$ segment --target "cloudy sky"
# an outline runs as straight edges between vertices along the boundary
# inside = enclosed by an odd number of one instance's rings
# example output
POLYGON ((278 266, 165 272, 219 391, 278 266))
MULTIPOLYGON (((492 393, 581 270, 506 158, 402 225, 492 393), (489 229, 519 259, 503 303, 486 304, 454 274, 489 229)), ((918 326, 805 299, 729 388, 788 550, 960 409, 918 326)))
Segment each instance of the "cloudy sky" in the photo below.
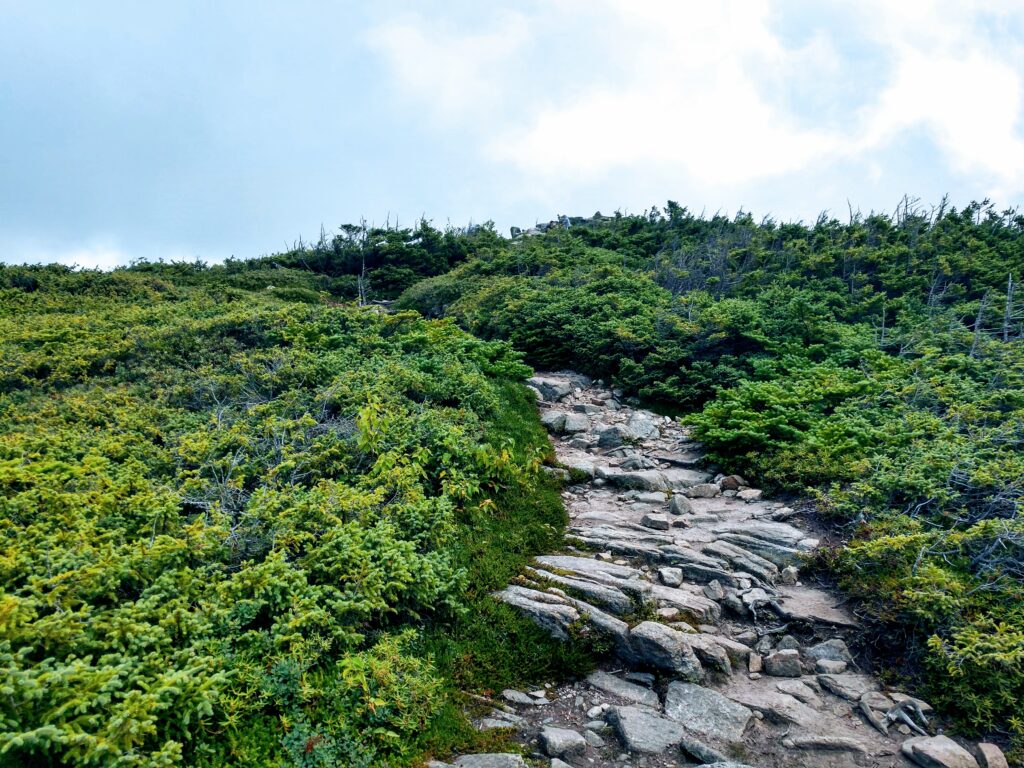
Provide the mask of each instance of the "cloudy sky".
POLYGON ((605 0, 278 2, 0 0, 0 259, 108 266, 138 258, 221 258, 263 255, 353 220, 408 223, 423 215, 440 225, 494 220, 503 231, 566 214, 643 210, 671 199, 700 212, 747 210, 785 220, 812 219, 822 210, 892 210, 904 193, 934 204, 947 192, 956 205, 989 196, 1003 209, 1024 202, 1024 2, 858 0, 854 2, 605 0))

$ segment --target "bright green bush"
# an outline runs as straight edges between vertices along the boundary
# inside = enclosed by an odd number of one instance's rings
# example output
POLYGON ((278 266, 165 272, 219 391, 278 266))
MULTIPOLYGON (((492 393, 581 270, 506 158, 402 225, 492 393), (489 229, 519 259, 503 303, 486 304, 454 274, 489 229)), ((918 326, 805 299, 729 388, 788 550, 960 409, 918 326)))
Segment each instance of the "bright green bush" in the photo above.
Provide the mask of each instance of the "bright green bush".
MULTIPOLYGON (((166 287, 142 270, 103 275, 37 270, 34 290, 13 279, 0 308, 0 682, 0 760, 9 764, 105 766, 406 764, 434 742, 454 743, 438 724, 456 701, 449 657, 473 653, 481 666, 500 651, 517 667, 516 680, 545 667, 511 647, 483 649, 457 637, 472 634, 476 603, 486 598, 474 551, 502 578, 540 548, 556 545, 565 514, 535 469, 549 448, 521 381, 530 371, 505 344, 475 340, 446 321, 309 303, 299 288, 224 295, 216 288, 166 287), (503 543, 506 525, 520 533, 503 543), (508 565, 492 568, 500 553, 508 565)), ((505 616, 504 628, 549 651, 522 618, 505 616)), ((478 684, 504 678, 479 672, 478 684)))

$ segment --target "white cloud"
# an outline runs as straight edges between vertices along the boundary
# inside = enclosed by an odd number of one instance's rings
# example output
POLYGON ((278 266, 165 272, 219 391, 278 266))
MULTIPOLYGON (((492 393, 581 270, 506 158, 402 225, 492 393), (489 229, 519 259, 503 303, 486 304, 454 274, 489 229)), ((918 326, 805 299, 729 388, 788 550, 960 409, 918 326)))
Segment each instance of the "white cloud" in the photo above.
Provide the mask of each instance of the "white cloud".
POLYGON ((462 120, 474 102, 514 89, 523 76, 522 58, 547 55, 531 44, 532 30, 572 22, 580 31, 573 40, 582 55, 601 54, 616 65, 616 77, 597 76, 575 83, 570 96, 553 101, 538 96, 479 123, 476 135, 484 159, 520 171, 526 184, 550 188, 590 186, 620 171, 687 180, 702 190, 740 190, 757 181, 806 172, 837 163, 862 164, 871 180, 883 178, 883 153, 902 137, 923 131, 931 137, 949 171, 998 196, 1024 193, 1024 142, 1021 132, 1024 57, 1012 34, 999 34, 999 26, 1024 19, 1024 2, 1001 3, 928 1, 897 3, 881 0, 843 8, 844 18, 789 41, 785 4, 767 1, 731 0, 702 4, 660 0, 564 0, 503 18, 483 31, 466 34, 413 19, 376 29, 372 36, 406 94, 430 94, 438 115, 462 120), (872 82, 849 83, 860 51, 893 63, 872 82), (793 93, 813 94, 810 105, 786 98, 793 93), (848 102, 851 89, 864 94, 858 106, 848 102))
POLYGON ((399 89, 406 97, 429 105, 434 116, 447 121, 464 117, 469 111, 480 111, 493 104, 497 97, 496 83, 500 83, 499 71, 529 38, 528 22, 521 14, 507 13, 500 16, 491 29, 481 32, 464 33, 439 24, 430 24, 416 16, 374 27, 367 36, 368 44, 384 57, 392 69, 399 89))

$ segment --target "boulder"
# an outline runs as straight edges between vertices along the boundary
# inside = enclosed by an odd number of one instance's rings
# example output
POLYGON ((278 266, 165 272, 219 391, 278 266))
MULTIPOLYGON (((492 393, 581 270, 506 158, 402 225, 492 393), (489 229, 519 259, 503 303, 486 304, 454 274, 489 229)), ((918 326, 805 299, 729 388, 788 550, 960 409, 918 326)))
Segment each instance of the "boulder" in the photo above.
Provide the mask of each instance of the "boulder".
POLYGON ((997 745, 989 743, 979 743, 977 747, 978 761, 982 768, 1008 768, 1008 762, 1002 751, 997 745))
POLYGON ((720 479, 718 483, 722 491, 730 490, 737 491, 746 484, 742 477, 738 475, 729 475, 720 479))
POLYGON ((783 649, 770 654, 764 659, 765 671, 770 676, 780 677, 799 678, 802 674, 802 668, 799 651, 792 649, 783 649))
POLYGON ((628 654, 637 664, 674 672, 686 681, 698 681, 703 678, 703 668, 688 640, 686 634, 656 622, 645 621, 630 630, 628 637, 628 654))
POLYGON ((684 493, 691 498, 713 498, 720 493, 720 488, 715 483, 699 483, 685 489, 684 493))
POLYGON ((458 768, 527 768, 527 765, 521 755, 508 753, 484 753, 486 754, 467 755, 457 758, 453 764, 458 768))
POLYGON ((853 664, 853 658, 845 642, 837 637, 817 644, 808 648, 804 652, 805 656, 813 661, 823 660, 836 661, 840 661, 849 664, 853 664))
POLYGON ((641 519, 640 524, 645 527, 657 530, 668 530, 672 527, 668 516, 664 514, 652 513, 646 513, 641 519))
POLYGON ((576 413, 565 414, 565 417, 562 426, 562 432, 569 434, 574 434, 590 430, 591 424, 589 417, 584 414, 576 413))
POLYGON ((659 578, 664 585, 672 587, 679 587, 683 582, 683 575, 681 569, 678 568, 665 566, 658 569, 659 578))
POLYGON ((664 709, 667 717, 683 724, 690 733, 699 737, 729 744, 742 744, 744 732, 753 714, 750 709, 723 696, 715 691, 693 684, 682 682, 671 682, 667 690, 664 709))
POLYGON ((651 754, 661 753, 679 745, 687 735, 684 728, 678 723, 640 709, 628 707, 614 707, 609 710, 607 717, 626 749, 632 752, 639 752, 651 754))
POLYGON ((540 392, 544 400, 551 402, 557 402, 571 393, 573 388, 569 382, 559 379, 536 376, 528 379, 527 384, 540 392))
POLYGON ((659 429, 657 424, 653 417, 640 412, 634 412, 627 421, 627 428, 635 435, 638 440, 644 440, 659 436, 659 429))
POLYGON ((781 584, 793 586, 799 581, 799 571, 797 567, 792 565, 790 565, 783 568, 780 573, 779 580, 781 584))
POLYGON ((597 689, 609 694, 629 701, 656 709, 660 706, 659 697, 653 690, 621 679, 604 671, 599 670, 588 676, 587 683, 597 689))
POLYGON ((587 743, 584 737, 576 731, 569 729, 546 726, 541 729, 539 737, 540 744, 545 753, 550 757, 562 758, 571 755, 581 754, 586 750, 587 743))
POLYGON ((825 659, 820 659, 815 664, 815 672, 823 674, 841 674, 845 673, 848 667, 847 663, 843 661, 836 661, 825 659))
POLYGON ((692 513, 693 509, 691 502, 684 496, 680 494, 674 494, 669 504, 669 510, 671 514, 679 515, 692 513))
POLYGON ((978 763, 969 752, 947 736, 940 735, 932 737, 917 737, 906 740, 901 746, 902 753, 913 761, 924 768, 978 768, 978 763))
POLYGON ((554 410, 546 410, 541 412, 540 417, 541 424, 550 432, 558 434, 564 430, 567 415, 562 412, 554 410))
POLYGON ((752 489, 749 488, 739 491, 736 497, 748 503, 758 501, 762 498, 763 491, 759 489, 752 489))

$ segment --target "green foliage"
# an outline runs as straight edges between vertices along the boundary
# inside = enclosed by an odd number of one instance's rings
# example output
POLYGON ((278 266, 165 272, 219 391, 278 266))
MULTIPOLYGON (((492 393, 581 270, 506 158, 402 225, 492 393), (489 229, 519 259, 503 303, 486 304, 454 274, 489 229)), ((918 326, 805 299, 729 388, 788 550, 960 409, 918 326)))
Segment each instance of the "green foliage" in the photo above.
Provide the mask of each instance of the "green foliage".
POLYGON ((103 766, 407 764, 423 751, 453 743, 454 669, 467 653, 476 667, 462 675, 467 684, 484 685, 546 670, 519 655, 550 647, 517 617, 502 616, 494 631, 526 632, 531 644, 482 647, 477 616, 489 590, 540 548, 557 544, 565 513, 536 470, 548 446, 520 380, 530 372, 506 344, 475 340, 446 321, 327 305, 301 286, 224 293, 218 284, 173 283, 148 268, 101 273, 45 268, 4 268, 0 306, 0 680, 0 763, 103 766), (510 667, 489 672, 500 652, 510 667))

